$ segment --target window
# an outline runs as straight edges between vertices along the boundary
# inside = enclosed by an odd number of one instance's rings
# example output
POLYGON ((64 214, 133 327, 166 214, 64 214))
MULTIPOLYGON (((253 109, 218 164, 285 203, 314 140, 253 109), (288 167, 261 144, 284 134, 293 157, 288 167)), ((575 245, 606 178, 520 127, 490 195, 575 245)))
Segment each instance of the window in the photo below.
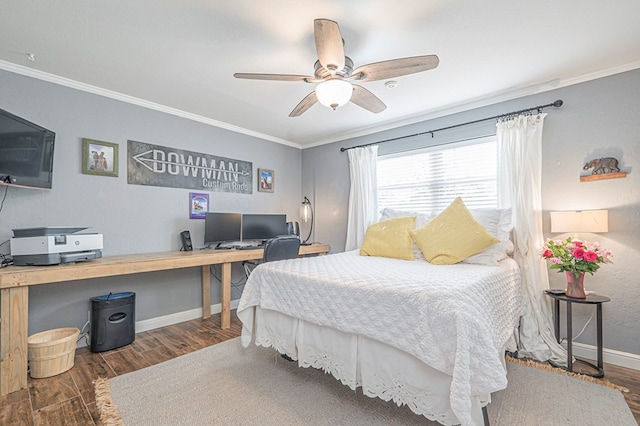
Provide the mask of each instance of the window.
POLYGON ((457 196, 462 198, 468 208, 497 208, 497 146, 495 137, 481 139, 404 153, 379 156, 377 164, 378 196, 378 205, 380 210, 386 208, 419 212, 444 210, 457 196))

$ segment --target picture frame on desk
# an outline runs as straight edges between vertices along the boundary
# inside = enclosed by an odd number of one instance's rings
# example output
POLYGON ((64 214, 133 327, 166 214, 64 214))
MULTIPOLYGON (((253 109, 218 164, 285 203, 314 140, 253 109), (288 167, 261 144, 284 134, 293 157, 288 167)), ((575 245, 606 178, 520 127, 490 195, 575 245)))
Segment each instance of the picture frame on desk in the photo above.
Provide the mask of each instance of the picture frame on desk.
POLYGON ((85 138, 82 138, 82 173, 96 175, 112 177, 118 177, 118 144, 85 138))
POLYGON ((258 191, 263 192, 267 192, 274 193, 274 172, 273 170, 258 168, 258 191))

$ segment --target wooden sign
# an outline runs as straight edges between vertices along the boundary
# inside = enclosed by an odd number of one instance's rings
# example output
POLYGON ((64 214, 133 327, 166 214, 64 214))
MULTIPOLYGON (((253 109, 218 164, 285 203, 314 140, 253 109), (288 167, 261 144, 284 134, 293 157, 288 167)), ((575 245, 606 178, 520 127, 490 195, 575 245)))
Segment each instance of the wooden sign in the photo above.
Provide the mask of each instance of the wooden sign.
POLYGON ((252 162, 245 161, 189 151, 129 140, 127 144, 127 180, 129 184, 182 188, 209 191, 251 194, 253 186, 252 162))

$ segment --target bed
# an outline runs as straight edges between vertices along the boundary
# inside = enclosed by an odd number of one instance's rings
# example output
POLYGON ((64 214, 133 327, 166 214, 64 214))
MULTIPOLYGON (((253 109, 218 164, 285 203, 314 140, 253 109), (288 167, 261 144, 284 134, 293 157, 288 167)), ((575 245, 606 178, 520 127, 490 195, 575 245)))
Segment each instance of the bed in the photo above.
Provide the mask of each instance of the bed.
POLYGON ((360 255, 357 250, 323 256, 265 263, 257 267, 249 277, 237 310, 243 325, 241 340, 245 347, 253 343, 260 346, 271 347, 297 361, 300 366, 323 369, 354 390, 359 386, 365 395, 406 405, 417 414, 446 425, 474 425, 483 423, 482 408, 491 401, 491 393, 507 387, 504 351, 514 349, 514 332, 523 309, 519 270, 515 261, 508 257, 492 266, 464 263, 445 266, 433 265, 421 258, 412 261, 360 255))

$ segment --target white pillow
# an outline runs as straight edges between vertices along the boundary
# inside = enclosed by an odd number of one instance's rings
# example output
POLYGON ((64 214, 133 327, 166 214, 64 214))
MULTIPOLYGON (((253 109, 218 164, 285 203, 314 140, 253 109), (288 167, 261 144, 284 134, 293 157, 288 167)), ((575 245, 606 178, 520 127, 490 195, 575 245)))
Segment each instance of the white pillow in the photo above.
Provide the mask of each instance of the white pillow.
POLYGON ((379 213, 381 214, 380 221, 394 218, 412 216, 416 216, 416 222, 415 227, 417 228, 422 226, 432 219, 436 216, 436 212, 420 213, 418 212, 404 211, 385 208, 379 213))
POLYGON ((500 243, 490 247, 479 253, 463 260, 462 263, 468 263, 488 265, 497 265, 499 261, 503 260, 509 255, 513 253, 514 246, 510 239, 511 231, 513 227, 512 222, 512 213, 511 209, 469 209, 472 215, 488 232, 499 239, 500 243))
MULTIPOLYGON (((385 208, 380 212, 381 214, 380 221, 401 217, 414 216, 416 217, 415 225, 415 229, 419 228, 427 223, 436 216, 436 212, 418 213, 419 212, 404 211, 385 208)), ((426 260, 422 251, 412 238, 412 248, 414 259, 421 259, 426 260)))
MULTIPOLYGON (((500 242, 475 255, 469 257, 463 260, 462 263, 467 263, 489 265, 497 265, 497 263, 513 253, 514 247, 511 239, 511 232, 513 228, 512 221, 512 213, 511 209, 469 209, 475 220, 479 222, 489 233, 498 238, 500 242)), ((415 228, 418 229, 427 223, 440 213, 431 211, 421 213, 408 211, 403 211, 386 208, 381 211, 381 220, 387 220, 393 218, 409 216, 416 216, 416 221, 415 228)), ((413 246, 414 258, 426 260, 423 253, 414 241, 413 246)))

